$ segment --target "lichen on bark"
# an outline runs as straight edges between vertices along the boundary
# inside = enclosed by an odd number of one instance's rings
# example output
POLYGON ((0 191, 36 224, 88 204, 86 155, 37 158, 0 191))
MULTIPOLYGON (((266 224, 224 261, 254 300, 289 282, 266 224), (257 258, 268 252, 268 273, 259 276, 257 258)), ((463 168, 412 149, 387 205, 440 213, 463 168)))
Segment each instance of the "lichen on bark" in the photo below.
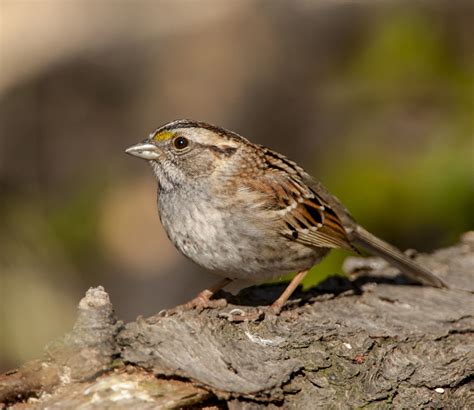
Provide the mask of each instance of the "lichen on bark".
POLYGON ((231 320, 231 309, 251 310, 267 303, 281 290, 281 285, 263 285, 246 289, 236 296, 220 293, 228 302, 228 307, 201 311, 178 311, 170 315, 158 315, 126 324, 116 321, 110 300, 103 288, 90 289, 79 305, 78 319, 72 331, 60 340, 49 345, 44 359, 27 363, 19 369, 0 376, 0 401, 13 407, 32 408, 173 408, 214 406, 232 409, 270 407, 318 408, 389 407, 400 408, 435 407, 466 408, 473 404, 474 342, 474 233, 466 233, 458 245, 417 257, 418 261, 439 274, 450 285, 449 290, 416 286, 407 282, 390 267, 376 259, 353 259, 346 262, 352 281, 336 276, 306 292, 298 291, 280 316, 268 316, 253 322, 231 320))

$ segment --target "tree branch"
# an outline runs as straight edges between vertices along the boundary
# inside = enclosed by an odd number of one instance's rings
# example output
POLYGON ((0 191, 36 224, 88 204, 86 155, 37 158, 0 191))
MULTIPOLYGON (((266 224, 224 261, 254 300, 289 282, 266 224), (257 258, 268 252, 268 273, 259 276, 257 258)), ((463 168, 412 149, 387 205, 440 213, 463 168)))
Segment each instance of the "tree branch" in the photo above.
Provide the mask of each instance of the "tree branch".
POLYGON ((18 370, 0 376, 0 402, 12 405, 22 402, 23 407, 75 408, 81 405, 87 407, 179 408, 192 405, 200 408, 211 405, 239 409, 278 405, 286 407, 309 408, 334 406, 355 407, 390 404, 396 407, 467 407, 473 402, 474 266, 474 233, 467 233, 458 245, 427 255, 418 255, 417 260, 436 273, 449 284, 450 289, 439 289, 410 285, 391 268, 377 258, 350 258, 345 266, 356 279, 350 281, 341 277, 333 277, 307 292, 298 291, 280 317, 269 316, 254 322, 236 321, 233 310, 251 311, 273 300, 283 287, 279 285, 265 285, 245 289, 236 296, 221 293, 229 302, 226 308, 201 311, 179 311, 167 316, 158 315, 124 325, 116 320, 108 296, 102 288, 90 289, 79 305, 78 319, 71 333, 49 346, 43 360, 28 363, 18 370))

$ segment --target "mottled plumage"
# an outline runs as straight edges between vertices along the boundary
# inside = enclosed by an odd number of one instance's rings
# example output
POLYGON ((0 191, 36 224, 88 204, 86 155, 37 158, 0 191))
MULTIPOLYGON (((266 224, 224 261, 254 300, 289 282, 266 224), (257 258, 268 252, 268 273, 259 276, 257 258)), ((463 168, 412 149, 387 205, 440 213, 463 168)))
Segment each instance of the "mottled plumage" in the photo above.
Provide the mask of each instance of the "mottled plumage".
POLYGON ((158 181, 158 206, 161 221, 170 239, 182 253, 203 267, 231 279, 243 279, 259 282, 291 272, 306 272, 333 248, 355 249, 359 246, 385 258, 416 280, 432 286, 445 286, 439 279, 413 262, 395 248, 370 234, 357 224, 341 203, 299 166, 282 155, 262 146, 254 144, 235 133, 206 123, 178 119, 155 130, 144 142, 128 149, 129 153, 149 160, 158 181))

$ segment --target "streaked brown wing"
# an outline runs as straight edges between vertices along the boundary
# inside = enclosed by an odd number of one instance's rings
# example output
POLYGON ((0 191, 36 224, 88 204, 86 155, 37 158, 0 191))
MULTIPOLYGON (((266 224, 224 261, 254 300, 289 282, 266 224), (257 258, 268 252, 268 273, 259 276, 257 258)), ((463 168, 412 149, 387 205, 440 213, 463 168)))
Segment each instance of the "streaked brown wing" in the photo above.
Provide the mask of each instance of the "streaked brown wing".
POLYGON ((311 196, 307 195, 304 199, 299 198, 295 198, 293 204, 285 208, 283 216, 287 227, 290 231, 292 238, 297 241, 310 246, 326 247, 333 248, 353 249, 346 235, 346 232, 340 220, 332 209, 313 192, 311 192, 311 196))
POLYGON ((338 215, 328 202, 317 193, 317 187, 313 188, 306 183, 312 181, 303 169, 285 157, 279 154, 262 147, 261 156, 266 172, 256 177, 250 184, 251 189, 259 191, 265 194, 267 198, 272 199, 270 209, 276 211, 277 215, 281 217, 283 221, 281 233, 290 239, 311 246, 317 247, 340 248, 354 250, 350 243, 342 222, 338 215))

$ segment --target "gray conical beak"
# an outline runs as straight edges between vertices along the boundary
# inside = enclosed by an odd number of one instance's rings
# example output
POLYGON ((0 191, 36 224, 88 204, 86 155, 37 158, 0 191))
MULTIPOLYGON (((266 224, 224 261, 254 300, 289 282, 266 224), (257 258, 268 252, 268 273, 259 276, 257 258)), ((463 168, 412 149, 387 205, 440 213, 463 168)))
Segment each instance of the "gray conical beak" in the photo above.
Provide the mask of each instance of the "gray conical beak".
POLYGON ((126 153, 143 159, 150 160, 155 160, 159 158, 159 154, 158 149, 155 145, 149 143, 144 142, 136 144, 130 147, 125 150, 126 153))

